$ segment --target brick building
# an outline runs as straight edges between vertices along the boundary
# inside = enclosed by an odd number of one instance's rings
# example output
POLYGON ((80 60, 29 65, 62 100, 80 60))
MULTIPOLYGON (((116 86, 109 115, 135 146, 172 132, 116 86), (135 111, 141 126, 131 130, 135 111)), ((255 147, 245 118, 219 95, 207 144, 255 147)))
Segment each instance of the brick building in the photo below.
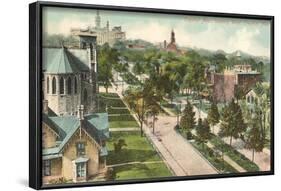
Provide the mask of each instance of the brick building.
POLYGON ((207 80, 212 90, 212 96, 215 101, 222 102, 228 102, 236 96, 245 94, 252 86, 256 84, 256 82, 260 81, 261 74, 258 72, 252 70, 250 65, 236 65, 231 69, 226 69, 223 73, 209 72, 207 70, 207 80))

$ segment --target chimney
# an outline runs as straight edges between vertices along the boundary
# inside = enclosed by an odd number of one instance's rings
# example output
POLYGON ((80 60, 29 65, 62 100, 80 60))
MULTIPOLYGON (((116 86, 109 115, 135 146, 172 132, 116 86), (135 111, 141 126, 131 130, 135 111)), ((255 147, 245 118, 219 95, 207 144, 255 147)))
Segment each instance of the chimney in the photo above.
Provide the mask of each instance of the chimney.
POLYGON ((79 137, 81 141, 82 135, 82 128, 84 117, 84 106, 83 105, 79 105, 78 107, 77 118, 78 118, 80 123, 79 132, 79 137))
POLYGON ((43 100, 43 113, 48 115, 48 100, 43 100))
POLYGON ((84 120, 84 106, 83 105, 79 105, 78 108, 77 117, 80 121, 84 120))

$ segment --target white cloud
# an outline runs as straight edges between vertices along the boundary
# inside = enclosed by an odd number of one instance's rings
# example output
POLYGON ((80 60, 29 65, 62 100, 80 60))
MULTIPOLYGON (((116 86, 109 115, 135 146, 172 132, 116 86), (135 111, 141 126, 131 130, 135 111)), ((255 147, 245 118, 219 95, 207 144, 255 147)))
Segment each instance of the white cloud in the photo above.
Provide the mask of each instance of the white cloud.
POLYGON ((145 24, 144 25, 139 23, 138 23, 131 25, 127 25, 127 27, 123 29, 125 29, 127 38, 132 39, 144 39, 151 42, 163 42, 165 39, 168 40, 171 30, 172 29, 168 27, 157 22, 149 22, 145 24))
MULTIPOLYGON (((269 45, 265 47, 257 40, 257 36, 261 35, 259 28, 262 27, 263 23, 251 22, 246 20, 242 22, 238 22, 237 20, 213 19, 187 17, 174 22, 168 19, 166 20, 158 20, 157 17, 143 20, 136 18, 136 22, 129 22, 122 25, 123 30, 126 31, 126 37, 129 39, 143 39, 155 43, 162 42, 166 39, 169 43, 171 30, 173 28, 176 34, 176 41, 180 46, 184 46, 216 50, 221 49, 227 52, 232 52, 237 50, 241 50, 255 55, 268 56, 270 55, 269 45), (198 26, 198 23, 204 26, 202 30, 192 30, 198 26), (229 30, 230 28, 234 30, 229 30)), ((56 20, 48 20, 43 30, 51 34, 56 34, 60 33, 66 35, 70 34, 70 28, 85 28, 94 23, 94 15, 89 16, 89 18, 82 18, 80 14, 73 14, 63 18, 58 21, 56 20)))

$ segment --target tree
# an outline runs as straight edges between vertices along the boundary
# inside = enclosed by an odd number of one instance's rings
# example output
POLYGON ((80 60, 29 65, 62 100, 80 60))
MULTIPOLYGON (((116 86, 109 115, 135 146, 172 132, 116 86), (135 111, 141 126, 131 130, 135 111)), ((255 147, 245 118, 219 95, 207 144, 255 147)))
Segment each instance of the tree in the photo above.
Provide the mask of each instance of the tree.
POLYGON ((117 153, 119 153, 125 145, 126 147, 127 145, 124 139, 119 139, 117 143, 114 143, 114 151, 117 153))
POLYGON ((242 113, 242 111, 238 103, 235 103, 233 99, 232 100, 223 110, 221 126, 220 131, 219 133, 221 137, 230 137, 230 147, 232 144, 232 138, 237 138, 241 137, 242 132, 246 129, 246 125, 245 125, 242 113))
POLYGON ((140 127, 141 131, 141 137, 143 133, 143 123, 145 119, 144 120, 145 112, 146 107, 145 109, 144 95, 144 91, 139 87, 135 87, 137 88, 130 88, 125 91, 124 96, 124 100, 127 102, 130 107, 135 113, 141 125, 140 127))
POLYGON ((152 120, 153 134, 155 131, 155 123, 157 119, 157 115, 160 113, 161 109, 161 108, 158 103, 162 98, 162 95, 158 93, 157 92, 157 86, 155 86, 155 84, 153 80, 149 79, 145 81, 143 89, 144 95, 145 105, 146 113, 151 116, 152 116, 152 120))
POLYGON ((193 128, 194 128, 195 124, 195 111, 194 113, 193 108, 189 101, 187 99, 187 103, 185 109, 183 111, 182 116, 180 120, 180 127, 185 130, 186 130, 187 133, 190 133, 193 128))
POLYGON ((216 68, 217 72, 222 72, 224 70, 226 63, 227 59, 225 55, 221 53, 217 53, 215 54, 214 54, 212 58, 212 62, 216 65, 216 68))
POLYGON ((133 73, 137 75, 140 75, 144 73, 145 72, 143 64, 141 62, 137 61, 134 65, 132 69, 133 73))
POLYGON ((210 137, 210 127, 207 119, 205 119, 202 123, 202 119, 200 118, 199 117, 197 128, 196 126, 196 130, 199 142, 204 146, 204 143, 208 143, 207 142, 210 137))
POLYGON ((252 122, 247 129, 244 135, 245 147, 245 148, 250 149, 252 149, 252 161, 254 161, 254 156, 255 152, 262 152, 262 151, 264 147, 264 141, 261 129, 260 124, 258 121, 257 116, 255 116, 252 121, 252 122))
POLYGON ((214 127, 218 122, 219 124, 220 116, 217 105, 215 102, 212 102, 211 107, 208 113, 207 119, 209 123, 213 128, 213 134, 214 132, 214 127))
POLYGON ((108 44, 109 43, 105 43, 104 45, 100 47, 100 50, 98 54, 98 58, 99 62, 98 67, 98 81, 102 83, 106 90, 106 92, 108 92, 108 88, 113 80, 113 76, 112 71, 113 65, 116 65, 118 62, 118 53, 116 49, 112 49, 108 44))

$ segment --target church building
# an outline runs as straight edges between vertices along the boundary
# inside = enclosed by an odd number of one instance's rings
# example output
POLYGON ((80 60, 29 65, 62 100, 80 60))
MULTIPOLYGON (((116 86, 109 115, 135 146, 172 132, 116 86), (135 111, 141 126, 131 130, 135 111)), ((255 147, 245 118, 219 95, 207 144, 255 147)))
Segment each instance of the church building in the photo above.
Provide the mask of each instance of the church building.
POLYGON ((58 116, 71 115, 75 115, 77 110, 77 105, 84 105, 86 114, 96 111, 96 101, 97 87, 96 83, 97 79, 97 65, 95 43, 95 38, 87 41, 84 37, 80 37, 80 48, 68 48, 63 46, 58 48, 43 48, 43 91, 44 99, 49 101, 49 106, 58 116))
POLYGON ((108 113, 97 113, 97 95, 98 91, 97 82, 96 36, 92 35, 83 35, 79 37, 79 46, 75 48, 68 48, 62 45, 61 47, 43 47, 43 74, 42 83, 43 101, 42 138, 42 168, 43 184, 52 184, 74 182, 82 182, 95 180, 105 177, 107 172, 106 159, 107 154, 106 141, 109 137, 108 113))
POLYGON ((168 46, 166 40, 164 40, 164 50, 171 52, 179 53, 179 50, 176 44, 176 42, 175 33, 173 29, 171 32, 170 43, 168 43, 168 46))

